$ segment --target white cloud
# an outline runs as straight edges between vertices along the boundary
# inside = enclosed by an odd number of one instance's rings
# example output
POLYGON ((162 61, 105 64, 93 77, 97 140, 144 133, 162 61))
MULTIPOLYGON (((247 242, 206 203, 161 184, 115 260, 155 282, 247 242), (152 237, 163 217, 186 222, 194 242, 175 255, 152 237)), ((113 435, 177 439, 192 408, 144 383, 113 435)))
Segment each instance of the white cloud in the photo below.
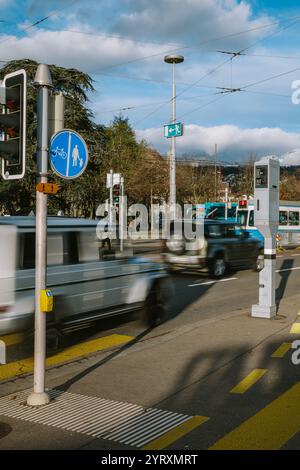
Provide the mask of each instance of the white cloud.
MULTIPOLYGON (((177 154, 203 154, 213 155, 215 143, 217 144, 220 158, 230 161, 239 161, 247 158, 251 153, 260 156, 271 154, 280 155, 284 163, 289 164, 300 164, 300 135, 296 133, 288 133, 279 128, 254 128, 242 129, 236 126, 230 125, 226 125, 210 127, 204 127, 193 124, 186 126, 184 136, 176 139, 177 154), (291 153, 291 149, 296 149, 291 153)), ((150 143, 153 147, 164 153, 168 151, 168 141, 164 138, 162 129, 153 128, 142 131, 140 130, 136 131, 138 139, 144 139, 150 143)))
MULTIPOLYGON (((112 29, 132 37, 147 38, 153 37, 153 32, 158 39, 187 41, 196 44, 217 36, 223 36, 248 29, 257 27, 270 22, 270 18, 262 16, 253 20, 250 4, 245 1, 239 2, 235 0, 162 0, 158 1, 140 0, 131 0, 126 3, 130 6, 127 12, 123 13, 112 29)), ((261 31, 255 31, 245 39, 245 36, 240 36, 233 39, 222 40, 222 45, 227 47, 234 44, 234 50, 240 49, 261 34, 261 31)))
POLYGON ((87 71, 94 71, 120 63, 161 52, 161 47, 153 44, 137 44, 132 41, 123 41, 117 38, 111 38, 99 37, 62 31, 48 31, 40 29, 28 31, 28 36, 20 38, 9 36, 2 36, 0 42, 0 56, 11 59, 30 58, 37 61, 49 63, 54 63, 59 66, 72 67, 87 71), (1 43, 2 39, 4 43, 2 47, 1 43))

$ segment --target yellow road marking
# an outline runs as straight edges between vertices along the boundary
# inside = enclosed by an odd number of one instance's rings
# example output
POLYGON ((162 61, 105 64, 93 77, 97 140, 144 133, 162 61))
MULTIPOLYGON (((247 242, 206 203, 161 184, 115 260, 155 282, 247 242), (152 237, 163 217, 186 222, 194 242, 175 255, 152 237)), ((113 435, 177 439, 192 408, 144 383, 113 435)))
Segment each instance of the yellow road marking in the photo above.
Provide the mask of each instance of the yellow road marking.
POLYGON ((300 382, 299 382, 256 414, 219 440, 209 449, 213 450, 274 450, 279 449, 300 430, 300 382))
POLYGON ((267 369, 255 369, 247 376, 237 385, 230 391, 230 393, 243 394, 262 377, 267 371, 267 369))
POLYGON ((7 345, 5 346, 15 345, 21 343, 24 339, 24 334, 22 333, 15 333, 17 334, 12 334, 8 335, 0 336, 0 340, 5 341, 3 342, 7 345))
MULTIPOLYGON (((96 352, 129 342, 134 338, 131 336, 114 334, 109 336, 100 338, 75 345, 46 359, 46 367, 54 365, 79 358, 87 355, 96 352)), ((0 366, 0 380, 32 372, 34 366, 34 362, 33 358, 29 358, 6 364, 0 366)))
POLYGON ((300 334, 300 323, 294 323, 291 328, 290 333, 291 334, 300 334))
POLYGON ((300 309, 297 314, 299 317, 300 315, 300 309))
POLYGON ((170 431, 164 434, 160 437, 152 441, 142 448, 144 450, 160 450, 165 448, 177 440, 205 422, 210 418, 203 416, 195 416, 177 426, 170 431))
POLYGON ((291 346, 291 343, 289 342, 283 342, 278 348, 271 356, 273 358, 280 358, 284 357, 286 353, 290 350, 291 346))

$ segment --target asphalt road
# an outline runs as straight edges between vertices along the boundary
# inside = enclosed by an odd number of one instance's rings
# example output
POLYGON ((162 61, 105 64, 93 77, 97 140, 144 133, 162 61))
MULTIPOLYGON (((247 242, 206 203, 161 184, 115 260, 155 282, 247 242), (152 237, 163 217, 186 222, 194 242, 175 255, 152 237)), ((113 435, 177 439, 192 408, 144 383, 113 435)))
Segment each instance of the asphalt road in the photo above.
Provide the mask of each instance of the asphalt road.
MULTIPOLYGON (((245 269, 237 272, 229 272, 222 280, 216 281, 210 278, 207 273, 185 271, 170 275, 169 302, 170 300, 169 320, 152 331, 149 336, 156 336, 173 331, 185 325, 189 325, 201 320, 210 319, 231 311, 241 309, 249 309, 249 315, 251 310, 251 305, 258 302, 258 284, 259 274, 249 269, 245 269)), ((283 297, 290 297, 299 293, 300 271, 300 251, 290 251, 277 256, 277 291, 276 296, 278 304, 283 297)), ((104 335, 116 333, 136 336, 145 331, 145 327, 136 316, 127 315, 117 318, 109 319, 99 322, 90 329, 72 335, 68 340, 75 342, 88 338, 94 338, 104 335)))
MULTIPOLYGON (((37 417, 28 417, 29 421, 17 419, 25 396, 16 394, 32 387, 32 375, 17 378, 12 376, 1 383, 0 404, 1 420, 4 434, 0 441, 0 449, 28 448, 67 449, 127 449, 137 446, 131 439, 125 442, 116 437, 108 438, 103 432, 103 424, 100 438, 91 437, 88 432, 76 433, 76 423, 66 428, 66 422, 78 421, 97 428, 97 422, 104 419, 99 410, 99 419, 85 405, 86 401, 92 401, 97 410, 104 399, 104 405, 118 410, 116 419, 121 419, 126 412, 122 406, 143 407, 144 411, 155 409, 155 413, 182 413, 188 417, 189 430, 179 427, 154 441, 145 435, 145 440, 151 448, 191 449, 224 448, 277 448, 300 449, 299 394, 299 368, 292 364, 290 351, 291 341, 299 337, 290 332, 292 322, 296 320, 300 305, 299 285, 300 281, 300 253, 296 251, 279 255, 277 259, 277 298, 280 308, 278 317, 273 321, 250 318, 251 305, 257 302, 258 290, 258 274, 250 270, 228 273, 221 281, 214 281, 205 274, 186 272, 170 276, 170 319, 154 329, 147 329, 138 319, 131 317, 115 318, 99 322, 91 328, 72 335, 66 339, 71 348, 52 356, 46 379, 48 388, 62 392, 61 402, 53 403, 51 412, 45 421, 56 420, 54 427, 45 426, 37 417), (16 415, 9 399, 1 405, 1 399, 12 393, 14 401, 21 400, 16 415), (84 355, 76 350, 78 343, 85 344, 84 355), (93 343, 99 341, 103 348, 92 351, 93 343), (70 410, 73 400, 77 400, 81 403, 70 410)), ((16 370, 32 373, 32 362, 24 360, 14 364, 16 370)), ((158 425, 154 423, 153 431, 158 431, 158 425)), ((109 423, 115 414, 111 411, 109 423)), ((173 414, 170 419, 178 419, 173 414)), ((30 409, 23 412, 30 414, 30 409)), ((143 428, 148 432, 148 425, 143 428)))

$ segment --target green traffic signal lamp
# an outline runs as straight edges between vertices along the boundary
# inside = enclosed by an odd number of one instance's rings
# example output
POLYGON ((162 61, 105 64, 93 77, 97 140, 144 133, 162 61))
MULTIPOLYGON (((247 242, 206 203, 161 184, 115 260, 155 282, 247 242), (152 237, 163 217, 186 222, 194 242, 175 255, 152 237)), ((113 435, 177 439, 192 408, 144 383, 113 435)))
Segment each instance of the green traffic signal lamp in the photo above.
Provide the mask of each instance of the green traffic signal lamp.
POLYGON ((2 175, 4 179, 22 179, 25 173, 26 157, 26 90, 27 82, 25 70, 19 70, 5 76, 3 81, 4 93, 5 97, 2 101, 2 112, 0 112, 0 158, 2 158, 2 175))
POLYGON ((114 205, 118 206, 120 201, 120 185, 118 184, 113 186, 113 201, 114 205))

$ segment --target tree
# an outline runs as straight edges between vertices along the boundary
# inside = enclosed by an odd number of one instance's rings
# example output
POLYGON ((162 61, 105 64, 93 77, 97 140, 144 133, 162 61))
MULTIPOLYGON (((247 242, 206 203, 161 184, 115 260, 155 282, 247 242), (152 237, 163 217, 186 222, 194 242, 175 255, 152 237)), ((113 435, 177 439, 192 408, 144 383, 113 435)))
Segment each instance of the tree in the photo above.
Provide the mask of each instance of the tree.
MULTIPOLYGON (((90 159, 88 167, 84 175, 78 180, 71 183, 60 179, 59 183, 62 188, 57 196, 49 197, 49 213, 56 214, 58 209, 62 209, 67 214, 74 214, 90 216, 94 215, 95 209, 100 201, 104 188, 99 179, 99 175, 102 165, 102 156, 105 138, 105 128, 92 122, 93 114, 87 106, 88 98, 88 93, 94 91, 92 79, 86 74, 75 69, 68 69, 54 65, 49 66, 55 92, 62 91, 66 99, 65 114, 65 127, 78 131, 87 141, 90 154, 90 159)), ((22 68, 26 70, 28 78, 27 101, 27 164, 26 176, 23 180, 15 181, 1 182, 0 195, 1 213, 17 214, 21 213, 26 215, 35 208, 36 134, 37 123, 36 118, 36 88, 32 85, 38 63, 29 59, 12 61, 6 64, 0 71, 0 80, 6 74, 22 68)), ((51 175, 50 180, 57 180, 57 176, 51 175)))

